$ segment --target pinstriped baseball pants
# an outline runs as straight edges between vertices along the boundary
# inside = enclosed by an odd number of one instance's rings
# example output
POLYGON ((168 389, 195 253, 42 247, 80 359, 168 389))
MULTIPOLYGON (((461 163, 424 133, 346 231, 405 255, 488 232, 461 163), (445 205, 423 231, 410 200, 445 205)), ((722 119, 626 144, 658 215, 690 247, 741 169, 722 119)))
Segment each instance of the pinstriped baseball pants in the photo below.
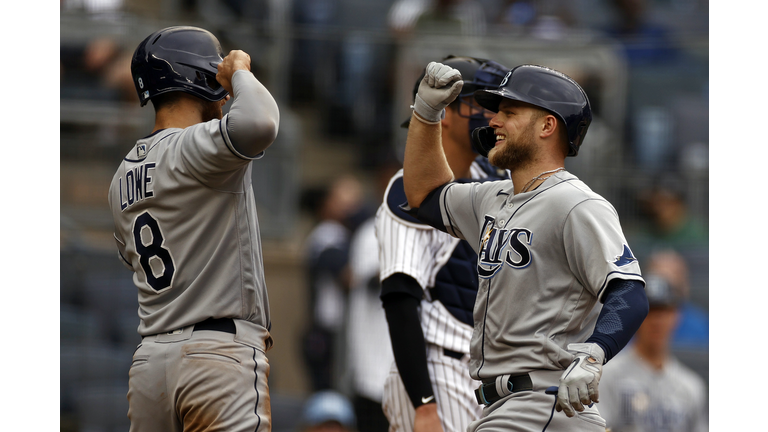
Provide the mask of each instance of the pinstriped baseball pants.
MULTIPOLYGON (((469 377, 468 366, 469 355, 465 355, 461 360, 445 355, 442 348, 432 344, 427 344, 427 365, 441 421, 445 432, 466 432, 471 421, 479 417, 482 409, 477 403, 473 391, 481 384, 469 377)), ((383 410, 390 424, 389 432, 412 432, 415 415, 414 407, 407 393, 394 362, 385 383, 382 405, 383 410)))

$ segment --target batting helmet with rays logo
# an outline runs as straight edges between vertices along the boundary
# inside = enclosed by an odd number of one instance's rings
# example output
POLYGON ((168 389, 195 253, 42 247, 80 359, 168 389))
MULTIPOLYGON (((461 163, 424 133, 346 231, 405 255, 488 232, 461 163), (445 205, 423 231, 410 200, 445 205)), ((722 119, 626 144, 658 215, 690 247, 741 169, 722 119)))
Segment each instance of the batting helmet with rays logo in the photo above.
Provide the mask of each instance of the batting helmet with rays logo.
MULTIPOLYGON (((487 89, 479 90, 474 94, 476 103, 491 111, 496 112, 502 99, 509 99, 523 102, 536 106, 554 114, 564 122, 569 143, 569 156, 576 156, 582 143, 592 119, 591 107, 587 95, 578 83, 563 73, 546 67, 535 65, 522 65, 514 68, 508 72, 497 89, 487 89)), ((496 144, 493 131, 488 128, 480 128, 473 131, 473 145, 488 151, 496 144)))
POLYGON ((154 32, 141 42, 134 53, 131 64, 131 71, 135 87, 142 107, 155 96, 166 93, 178 91, 194 95, 208 101, 219 101, 225 98, 228 93, 216 80, 217 66, 222 60, 222 50, 218 39, 210 32, 200 28, 188 26, 173 26, 154 32))

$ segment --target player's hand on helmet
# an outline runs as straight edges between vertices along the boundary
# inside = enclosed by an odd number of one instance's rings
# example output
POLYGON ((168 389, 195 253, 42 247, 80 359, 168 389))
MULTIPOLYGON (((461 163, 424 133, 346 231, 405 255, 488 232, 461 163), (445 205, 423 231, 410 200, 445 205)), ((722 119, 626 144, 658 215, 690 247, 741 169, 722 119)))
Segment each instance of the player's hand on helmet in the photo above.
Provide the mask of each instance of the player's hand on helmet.
POLYGON ((598 385, 602 372, 602 368, 605 356, 603 349, 595 343, 568 344, 567 350, 576 356, 573 361, 561 376, 557 397, 556 410, 565 412, 568 417, 576 416, 576 411, 584 411, 584 406, 598 401, 598 385))
POLYGON ((222 62, 217 65, 218 72, 216 76, 216 79, 228 93, 233 94, 232 81, 232 75, 238 70, 251 70, 251 60, 250 55, 241 50, 233 50, 225 57, 224 57, 222 62))
POLYGON ((462 89, 463 83, 461 75, 458 70, 437 62, 430 62, 427 67, 425 75, 420 84, 413 105, 414 110, 421 118, 430 122, 440 122, 443 111, 456 97, 462 89))

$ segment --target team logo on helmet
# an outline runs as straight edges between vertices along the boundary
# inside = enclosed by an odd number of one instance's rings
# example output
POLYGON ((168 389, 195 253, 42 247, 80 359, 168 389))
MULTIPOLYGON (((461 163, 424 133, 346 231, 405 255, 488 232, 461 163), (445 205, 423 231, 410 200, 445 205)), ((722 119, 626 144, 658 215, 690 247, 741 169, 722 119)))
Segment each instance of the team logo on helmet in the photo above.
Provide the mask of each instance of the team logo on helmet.
POLYGON ((500 87, 502 87, 506 85, 510 76, 511 76, 512 72, 511 69, 504 77, 501 82, 499 86, 500 87))

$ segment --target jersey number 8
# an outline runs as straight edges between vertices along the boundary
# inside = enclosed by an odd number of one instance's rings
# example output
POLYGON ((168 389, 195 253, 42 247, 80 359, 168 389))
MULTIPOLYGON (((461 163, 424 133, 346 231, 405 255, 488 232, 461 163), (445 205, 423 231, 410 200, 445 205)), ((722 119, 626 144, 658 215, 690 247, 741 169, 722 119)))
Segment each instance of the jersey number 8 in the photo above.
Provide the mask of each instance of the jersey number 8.
POLYGON ((136 250, 140 257, 140 264, 145 274, 147 283, 156 291, 160 291, 171 286, 172 280, 175 270, 175 266, 169 250, 163 247, 164 239, 158 223, 148 212, 144 212, 135 220, 133 232, 136 250), (158 268, 162 263, 162 269, 158 268))

